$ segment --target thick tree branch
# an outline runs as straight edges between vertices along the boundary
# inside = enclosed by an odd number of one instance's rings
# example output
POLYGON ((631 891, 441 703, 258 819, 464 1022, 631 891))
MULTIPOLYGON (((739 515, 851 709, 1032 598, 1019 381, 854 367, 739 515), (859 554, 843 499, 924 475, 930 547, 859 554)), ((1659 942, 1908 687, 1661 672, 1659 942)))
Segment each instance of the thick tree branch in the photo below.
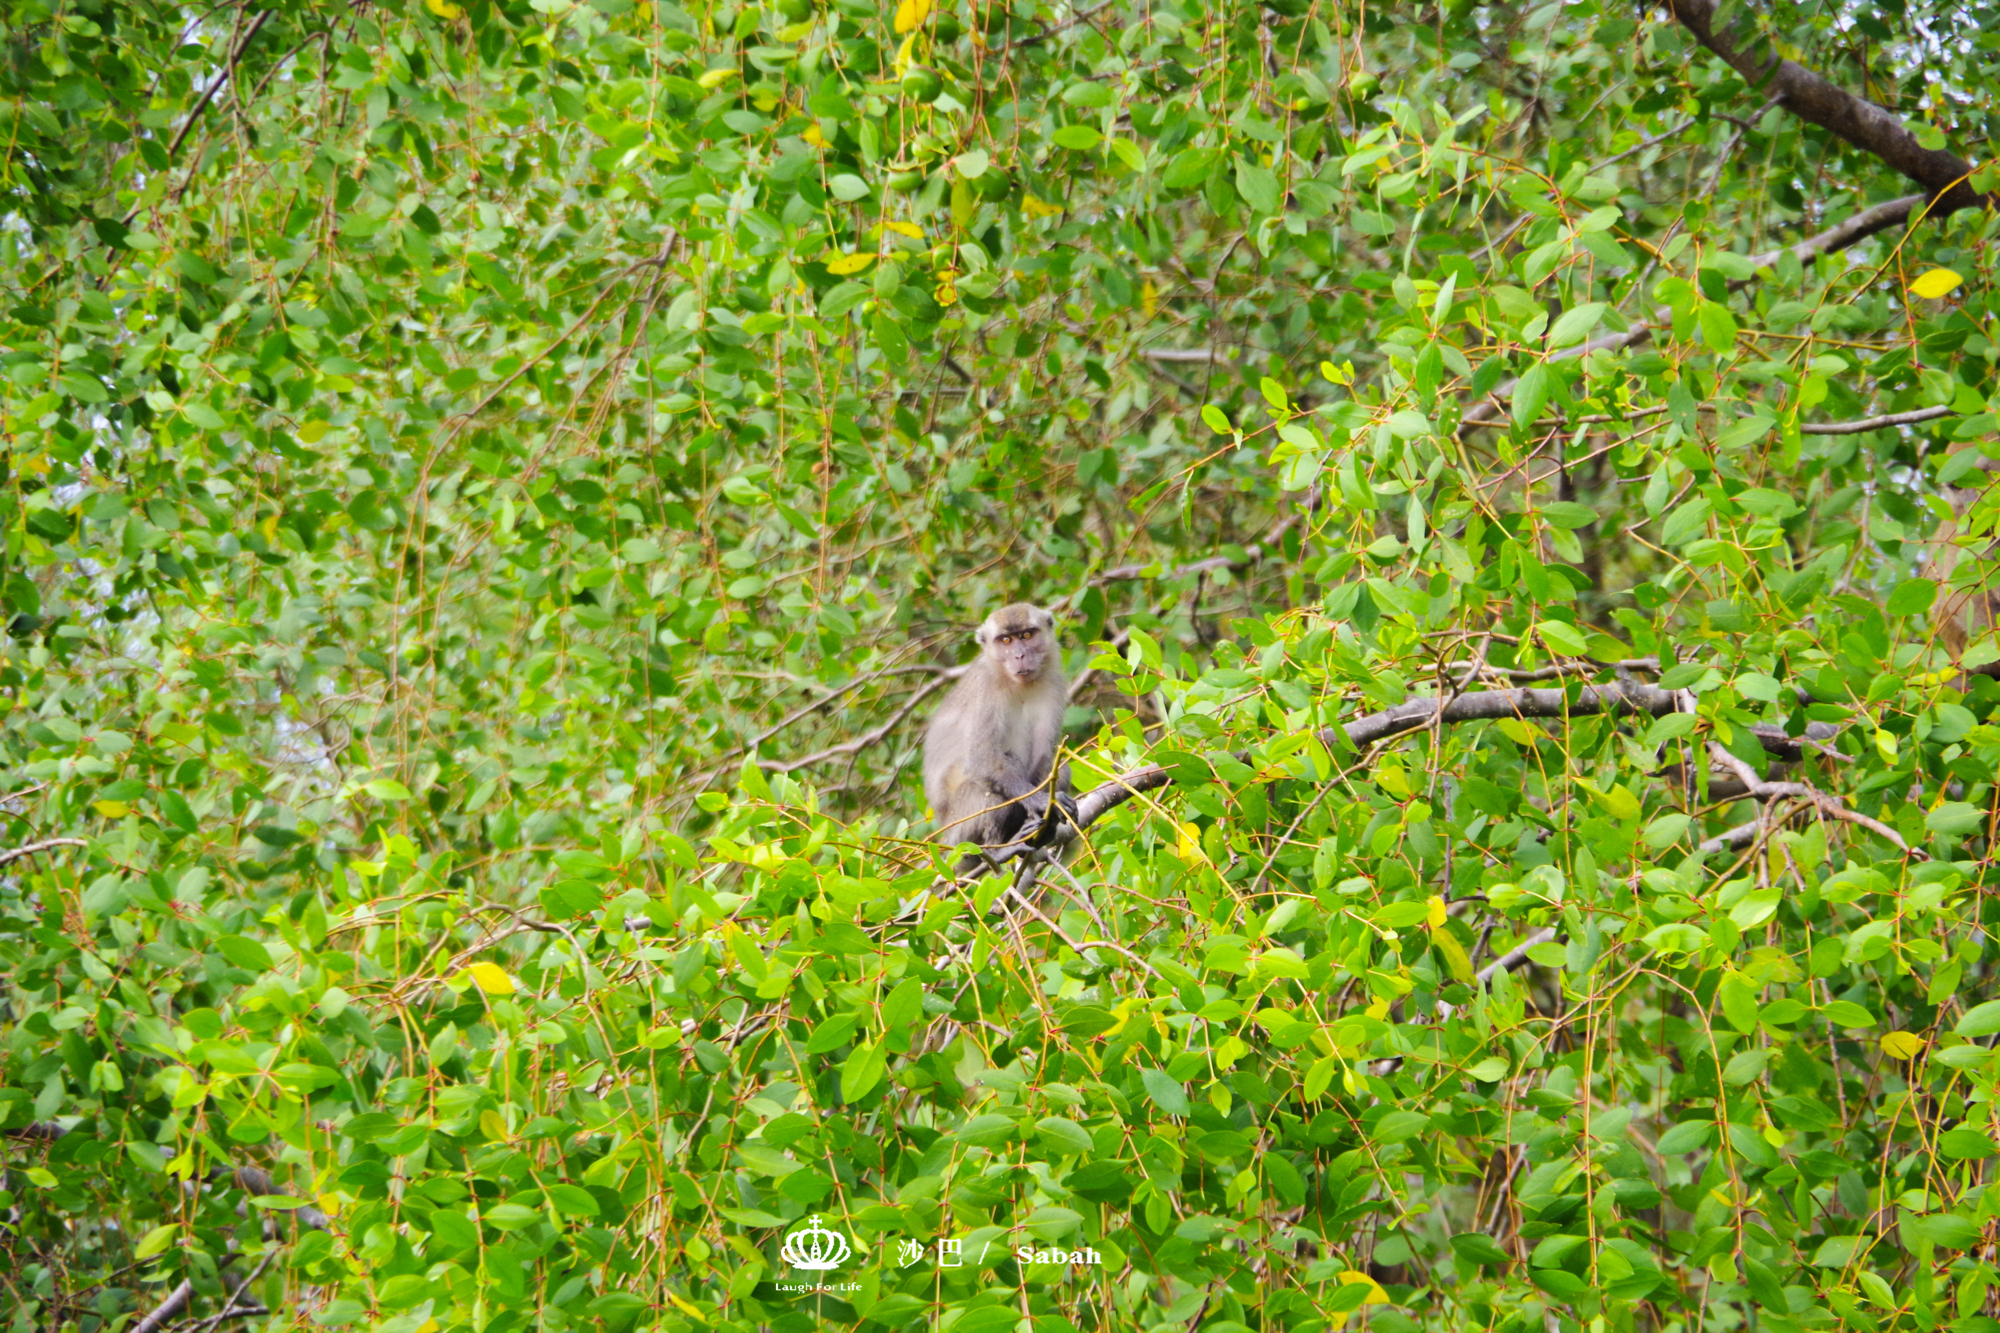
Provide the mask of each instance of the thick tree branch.
POLYGON ((1791 253, 1802 265, 1811 263, 1822 255, 1846 249, 1879 232, 1907 224, 1911 215, 1925 203, 1926 196, 1913 194, 1876 204, 1822 232, 1789 246, 1784 246, 1752 256, 1749 261, 1753 269, 1761 270, 1775 265, 1784 254, 1791 253))
POLYGON ((1941 216, 1963 208, 1982 207, 1989 201, 1968 184, 1973 165, 1947 150, 1925 148, 1903 120, 1887 109, 1851 93, 1793 61, 1770 54, 1768 41, 1756 40, 1757 50, 1740 47, 1735 23, 1728 23, 1720 33, 1715 29, 1716 0, 1667 0, 1668 11, 1701 45, 1725 61, 1754 89, 1768 89, 1789 112, 1870 154, 1923 187, 1932 202, 1931 213, 1941 216))
MULTIPOLYGON (((1514 718, 1525 720, 1612 715, 1656 717, 1677 711, 1677 693, 1635 680, 1610 684, 1581 686, 1573 700, 1565 689, 1519 689, 1461 693, 1452 698, 1422 697, 1359 718, 1320 733, 1321 739, 1332 751, 1363 746, 1436 725, 1514 718)), ((1150 764, 1102 784, 1078 797, 1078 828, 1083 828, 1135 796, 1170 785, 1174 771, 1150 764)), ((1802 758, 1807 743, 1829 739, 1836 730, 1826 723, 1810 724, 1805 737, 1793 737, 1777 726, 1757 726, 1750 729, 1768 754, 1790 763, 1802 758)), ((1000 860, 1019 853, 1014 846, 995 851, 1000 860)))

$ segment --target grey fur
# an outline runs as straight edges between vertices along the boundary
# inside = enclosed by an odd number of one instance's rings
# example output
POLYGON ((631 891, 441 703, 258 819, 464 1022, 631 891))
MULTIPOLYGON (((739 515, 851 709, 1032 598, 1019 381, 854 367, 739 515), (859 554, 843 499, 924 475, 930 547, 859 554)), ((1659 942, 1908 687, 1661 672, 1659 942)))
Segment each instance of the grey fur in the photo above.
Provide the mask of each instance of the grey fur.
MULTIPOLYGON (((1025 826, 1047 812, 1047 786, 1061 736, 1068 689, 1049 611, 1021 602, 992 612, 975 635, 982 650, 930 721, 925 738, 924 789, 936 816, 938 841, 998 846, 1033 832, 1025 826)), ((1070 791, 1068 768, 1063 765, 1054 788, 1066 798, 1070 791)))

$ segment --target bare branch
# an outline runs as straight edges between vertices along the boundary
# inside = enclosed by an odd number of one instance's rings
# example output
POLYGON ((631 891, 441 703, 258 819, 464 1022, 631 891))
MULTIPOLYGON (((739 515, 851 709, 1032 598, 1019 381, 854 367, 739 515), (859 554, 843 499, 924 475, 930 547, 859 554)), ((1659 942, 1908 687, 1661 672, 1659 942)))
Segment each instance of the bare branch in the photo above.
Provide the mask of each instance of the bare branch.
POLYGON ((1138 350, 1137 355, 1155 362, 1204 364, 1219 358, 1222 349, 1210 348, 1147 348, 1138 350))
POLYGON ((1806 783, 1794 782, 1768 782, 1760 779, 1753 767, 1717 742, 1710 741, 1709 750, 1714 760, 1736 774, 1751 798, 1764 801, 1788 798, 1800 799, 1810 803, 1826 816, 1865 828, 1888 841, 1907 856, 1917 860, 1930 860, 1929 855, 1920 848, 1912 848, 1896 830, 1878 820, 1847 807, 1831 795, 1806 783))
POLYGON ((67 846, 83 847, 88 845, 87 840, 83 839, 65 837, 48 839, 10 849, 0 850, 0 866, 58 847, 67 846))
POLYGON ((1956 409, 1948 406, 1938 406, 1906 412, 1888 414, 1847 422, 1815 423, 1802 423, 1800 429, 1804 434, 1835 435, 1859 433, 1887 427, 1914 424, 1953 415, 1956 409))
POLYGON ((1517 970, 1529 961, 1529 952, 1538 945, 1556 940, 1559 932, 1553 927, 1544 927, 1522 941, 1512 949, 1477 972, 1476 976, 1479 983, 1487 983, 1500 972, 1517 970))

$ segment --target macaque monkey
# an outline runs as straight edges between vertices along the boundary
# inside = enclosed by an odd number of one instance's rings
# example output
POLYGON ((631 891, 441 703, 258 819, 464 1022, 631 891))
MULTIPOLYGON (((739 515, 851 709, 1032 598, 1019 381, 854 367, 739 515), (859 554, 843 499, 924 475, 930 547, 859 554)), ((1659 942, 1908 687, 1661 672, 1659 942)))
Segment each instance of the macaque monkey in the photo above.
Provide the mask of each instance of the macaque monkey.
MULTIPOLYGON (((1040 846, 1058 833, 1064 820, 1074 829, 1076 814, 1067 765, 1054 765, 1067 701, 1067 684, 1054 640, 1054 621, 1049 611, 1021 602, 994 611, 975 634, 982 651, 934 715, 925 734, 924 789, 936 816, 938 841, 953 845, 968 842, 994 847, 1029 836, 1040 846)), ((967 857, 961 871, 978 863, 967 857)))

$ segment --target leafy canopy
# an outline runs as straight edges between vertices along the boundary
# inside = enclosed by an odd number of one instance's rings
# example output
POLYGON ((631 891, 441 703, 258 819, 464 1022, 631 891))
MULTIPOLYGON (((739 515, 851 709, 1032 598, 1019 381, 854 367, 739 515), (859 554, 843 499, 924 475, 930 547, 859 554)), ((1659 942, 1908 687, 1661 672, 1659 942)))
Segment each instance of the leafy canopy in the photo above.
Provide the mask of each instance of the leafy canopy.
POLYGON ((0 971, 0 1122, 11 1329, 222 1324, 381 1330, 1198 1327, 1219 1330, 1993 1327, 1991 840, 1999 750, 1991 606, 1994 179, 1955 158, 1987 135, 1999 19, 1990 6, 1679 7, 1271 4, 557 0, 185 7, 142 0, 12 0, 0 70, 0 971), (911 774, 919 722, 984 608, 1019 597, 1059 606, 1076 686, 1068 739, 1091 827, 1070 860, 941 889, 911 774), (781 1247, 814 1217, 852 1247, 817 1293, 781 1247))

